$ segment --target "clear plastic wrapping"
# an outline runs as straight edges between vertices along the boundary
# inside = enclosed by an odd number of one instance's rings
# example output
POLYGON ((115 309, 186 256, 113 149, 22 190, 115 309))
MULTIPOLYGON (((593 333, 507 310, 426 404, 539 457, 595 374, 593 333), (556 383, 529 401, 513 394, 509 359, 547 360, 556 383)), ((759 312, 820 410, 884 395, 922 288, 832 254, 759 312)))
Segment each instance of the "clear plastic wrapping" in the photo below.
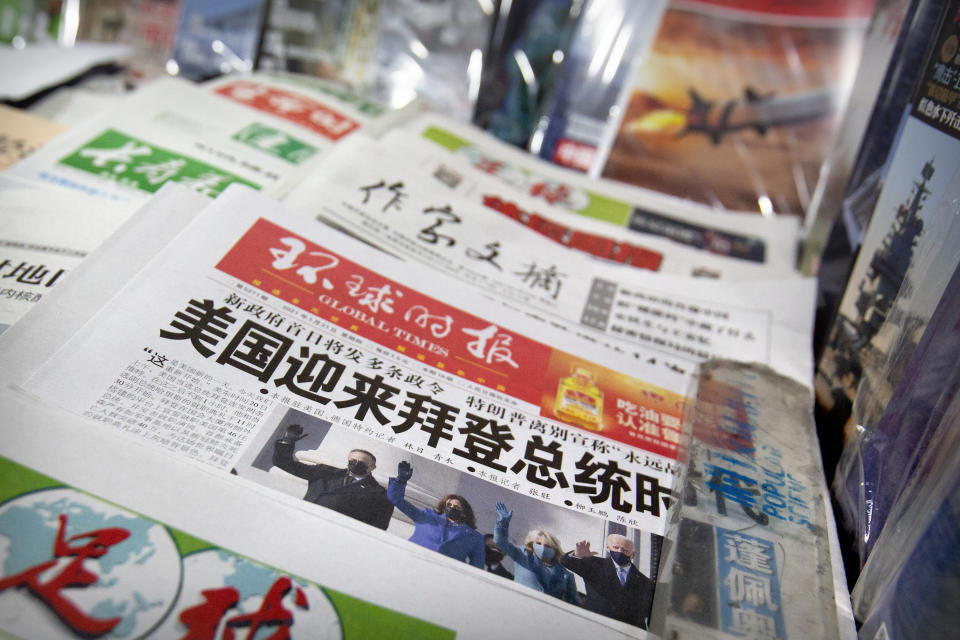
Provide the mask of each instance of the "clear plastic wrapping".
POLYGON ((207 79, 224 73, 249 71, 254 68, 262 27, 266 0, 182 0, 180 17, 171 58, 167 68, 168 72, 194 80, 207 79))
POLYGON ((618 130, 602 172, 603 176, 711 204, 715 208, 755 211, 765 214, 803 214, 815 189, 822 164, 835 137, 842 107, 854 78, 874 0, 844 2, 801 0, 695 0, 671 1, 647 55, 634 74, 618 130))
POLYGON ((901 345, 884 364, 878 376, 870 374, 859 387, 854 406, 855 429, 844 448, 834 485, 835 496, 847 523, 855 527, 856 551, 862 565, 870 558, 884 529, 892 524, 895 531, 905 522, 896 520, 894 514, 905 509, 911 499, 907 488, 920 482, 930 484, 941 481, 923 469, 930 464, 924 460, 935 455, 957 427, 955 414, 951 423, 948 419, 957 409, 960 372, 955 365, 960 357, 960 332, 955 323, 960 314, 960 271, 956 271, 943 293, 940 302, 925 328, 918 344, 911 344, 911 335, 901 335, 901 345), (899 377, 899 383, 888 388, 888 398, 876 387, 879 380, 899 377))
POLYGON ((359 3, 351 0, 328 0, 320 3, 307 0, 276 0, 271 2, 267 13, 260 50, 259 68, 270 71, 285 71, 302 73, 328 79, 341 79, 355 16, 359 3))
POLYGON ((259 67, 266 70, 299 72, 344 83, 391 107, 400 108, 419 98, 435 109, 463 121, 472 117, 484 61, 484 52, 498 4, 493 0, 399 0, 388 2, 377 0, 328 0, 320 3, 307 0, 274 0, 270 5, 260 51, 259 67))
POLYGON ((545 101, 551 92, 586 0, 532 0, 528 2, 501 2, 499 12, 487 49, 487 60, 484 66, 473 122, 501 139, 516 146, 526 147, 534 130, 536 119, 545 101))
POLYGON ((575 33, 564 57, 552 90, 543 103, 534 134, 529 142, 531 151, 559 165, 597 174, 602 167, 601 158, 606 152, 600 149, 608 144, 616 132, 621 100, 635 63, 643 58, 656 31, 667 0, 613 0, 604 2, 590 2, 579 19, 575 33))
POLYGON ((753 638, 848 638, 854 630, 845 595, 846 585, 837 570, 840 550, 830 541, 834 523, 826 491, 813 424, 809 389, 760 365, 716 360, 702 364, 685 413, 680 456, 683 472, 668 525, 665 559, 654 599, 651 630, 673 640, 753 638))
MULTIPOLYGON (((862 622, 861 637, 909 639, 946 638, 955 635, 960 622, 960 612, 955 605, 960 589, 960 473, 960 398, 955 393, 957 376, 952 374, 948 390, 944 390, 930 415, 924 434, 925 446, 912 447, 906 442, 890 442, 893 448, 904 447, 916 463, 909 466, 913 473, 903 474, 897 466, 897 456, 892 456, 878 480, 889 490, 878 495, 895 498, 886 517, 885 523, 853 592, 854 612, 862 622), (893 497, 889 493, 903 486, 893 497)), ((955 331, 945 344, 955 364, 958 341, 955 331)), ((936 396, 937 385, 932 385, 927 396, 936 396)), ((941 365, 946 365, 946 356, 935 356, 941 365)))
POLYGON ((832 486, 843 523, 852 536, 859 566, 867 562, 894 506, 917 469, 960 382, 955 366, 960 352, 960 335, 957 331, 960 247, 960 122, 949 117, 949 109, 940 102, 952 77, 960 72, 960 60, 956 57, 958 37, 953 19, 960 7, 960 0, 951 0, 943 9, 940 22, 929 38, 930 47, 890 157, 883 168, 882 182, 865 236, 817 370, 817 401, 821 408, 821 440, 829 446, 842 432, 844 445, 832 486))
POLYGON ((462 121, 470 121, 477 98, 484 61, 484 51, 495 16, 496 3, 491 0, 398 0, 382 3, 379 10, 375 64, 375 72, 371 81, 373 95, 384 104, 400 108, 417 96, 434 109, 462 121))

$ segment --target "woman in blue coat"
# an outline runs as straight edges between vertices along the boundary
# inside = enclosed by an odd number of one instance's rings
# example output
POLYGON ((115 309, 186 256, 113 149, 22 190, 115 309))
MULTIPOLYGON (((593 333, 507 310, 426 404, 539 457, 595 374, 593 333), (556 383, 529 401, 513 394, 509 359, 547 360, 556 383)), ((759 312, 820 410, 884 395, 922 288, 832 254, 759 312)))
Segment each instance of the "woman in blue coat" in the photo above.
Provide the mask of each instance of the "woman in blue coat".
POLYGON ((433 509, 420 509, 404 499, 406 484, 413 474, 411 465, 405 461, 401 461, 398 466, 398 476, 389 480, 387 496, 394 506, 413 520, 415 529, 410 541, 458 560, 466 562, 483 570, 486 547, 483 536, 476 529, 476 524, 472 508, 462 496, 451 494, 444 496, 433 509))
POLYGON ((527 534, 523 546, 514 545, 509 540, 509 524, 512 514, 502 502, 496 502, 498 518, 494 531, 494 543, 514 560, 515 582, 522 584, 573 604, 580 604, 573 573, 562 567, 558 561, 563 554, 559 540, 551 533, 541 530, 532 530, 527 534))

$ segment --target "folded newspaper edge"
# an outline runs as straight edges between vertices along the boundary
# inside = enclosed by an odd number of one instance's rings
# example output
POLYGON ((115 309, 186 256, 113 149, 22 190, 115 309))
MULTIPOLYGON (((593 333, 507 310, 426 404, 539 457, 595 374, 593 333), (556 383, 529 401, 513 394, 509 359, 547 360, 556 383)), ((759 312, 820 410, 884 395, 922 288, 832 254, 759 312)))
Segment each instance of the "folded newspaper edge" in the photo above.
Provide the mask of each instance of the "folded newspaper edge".
POLYGON ((672 506, 664 542, 664 559, 654 600, 650 629, 659 635, 678 640, 685 638, 854 638, 856 633, 815 434, 809 389, 761 365, 713 359, 700 365, 699 375, 691 385, 680 443, 681 478, 678 483, 680 499, 672 506))

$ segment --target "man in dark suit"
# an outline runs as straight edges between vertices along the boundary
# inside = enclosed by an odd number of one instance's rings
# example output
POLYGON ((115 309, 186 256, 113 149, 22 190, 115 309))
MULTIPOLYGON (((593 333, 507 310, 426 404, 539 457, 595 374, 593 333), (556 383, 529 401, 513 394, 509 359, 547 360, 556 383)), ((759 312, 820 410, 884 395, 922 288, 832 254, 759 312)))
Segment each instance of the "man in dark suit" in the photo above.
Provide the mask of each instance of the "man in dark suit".
POLYGON ((589 541, 577 542, 575 550, 562 556, 560 564, 583 578, 586 589, 586 596, 583 606, 596 613, 645 628, 652 602, 653 588, 651 580, 637 569, 631 561, 634 555, 633 543, 628 537, 611 533, 605 542, 609 556, 605 558, 591 554, 589 541))
POLYGON ((381 529, 387 529, 394 507, 388 499, 385 490, 371 475, 376 466, 376 458, 372 453, 361 449, 353 449, 348 456, 346 469, 322 464, 308 464, 301 462, 294 457, 295 442, 303 437, 301 426, 294 424, 287 427, 283 436, 274 442, 273 464, 281 469, 308 481, 308 487, 303 499, 333 510, 381 529))

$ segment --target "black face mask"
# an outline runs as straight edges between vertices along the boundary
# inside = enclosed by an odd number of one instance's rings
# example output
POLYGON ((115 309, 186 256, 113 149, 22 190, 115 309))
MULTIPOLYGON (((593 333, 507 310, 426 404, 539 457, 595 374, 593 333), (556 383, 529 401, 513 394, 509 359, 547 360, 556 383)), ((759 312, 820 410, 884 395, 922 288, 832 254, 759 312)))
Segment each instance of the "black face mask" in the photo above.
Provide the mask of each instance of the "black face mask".
POLYGON ((348 460, 348 471, 352 474, 356 476, 362 476, 367 474, 368 470, 367 464, 362 461, 358 460, 348 460))
POLYGON ((454 506, 452 507, 446 507, 445 512, 447 518, 451 521, 455 523, 461 523, 465 521, 466 514, 465 514, 464 510, 459 507, 454 506))
POLYGON ((485 552, 485 561, 487 565, 494 565, 502 561, 504 557, 504 552, 495 549, 487 548, 485 552))

